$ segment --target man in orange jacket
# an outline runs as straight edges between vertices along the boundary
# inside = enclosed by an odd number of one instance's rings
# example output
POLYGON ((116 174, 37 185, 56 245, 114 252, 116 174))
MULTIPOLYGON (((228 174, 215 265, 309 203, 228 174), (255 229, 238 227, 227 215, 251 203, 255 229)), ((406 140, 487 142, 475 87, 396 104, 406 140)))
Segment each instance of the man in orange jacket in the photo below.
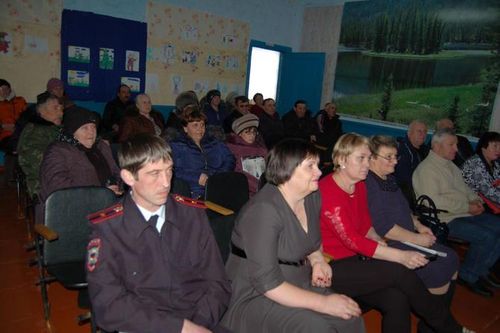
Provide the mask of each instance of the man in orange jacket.
POLYGON ((14 91, 12 90, 9 82, 3 79, 0 79, 0 141, 9 136, 13 133, 15 127, 15 123, 21 113, 25 110, 27 105, 26 100, 22 97, 16 96, 14 91))

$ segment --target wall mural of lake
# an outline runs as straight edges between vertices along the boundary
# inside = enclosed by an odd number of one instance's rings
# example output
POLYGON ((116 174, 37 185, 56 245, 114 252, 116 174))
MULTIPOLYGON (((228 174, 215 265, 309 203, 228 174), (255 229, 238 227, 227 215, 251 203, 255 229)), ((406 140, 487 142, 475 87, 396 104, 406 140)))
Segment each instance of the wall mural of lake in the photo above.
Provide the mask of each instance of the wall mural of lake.
POLYGON ((335 80, 334 95, 341 113, 407 124, 414 119, 423 119, 432 129, 436 120, 450 116, 456 123, 460 131, 468 134, 477 135, 487 130, 500 74, 499 48, 500 44, 498 33, 500 28, 499 3, 494 0, 461 1, 457 0, 373 0, 345 4, 335 80), (382 102, 384 94, 391 97, 389 102, 382 102))

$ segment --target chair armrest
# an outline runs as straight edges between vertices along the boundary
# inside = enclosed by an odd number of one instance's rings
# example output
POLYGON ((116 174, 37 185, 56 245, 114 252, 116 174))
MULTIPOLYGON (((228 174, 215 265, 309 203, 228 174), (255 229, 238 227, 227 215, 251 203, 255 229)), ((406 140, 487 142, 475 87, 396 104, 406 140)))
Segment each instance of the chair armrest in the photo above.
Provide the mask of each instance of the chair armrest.
POLYGON ((210 201, 204 201, 205 205, 207 208, 220 214, 226 216, 234 214, 234 211, 232 210, 217 204, 210 201))
POLYGON ((44 225, 40 224, 36 224, 34 227, 36 233, 48 241, 53 241, 57 239, 58 239, 58 233, 53 230, 49 228, 44 225))

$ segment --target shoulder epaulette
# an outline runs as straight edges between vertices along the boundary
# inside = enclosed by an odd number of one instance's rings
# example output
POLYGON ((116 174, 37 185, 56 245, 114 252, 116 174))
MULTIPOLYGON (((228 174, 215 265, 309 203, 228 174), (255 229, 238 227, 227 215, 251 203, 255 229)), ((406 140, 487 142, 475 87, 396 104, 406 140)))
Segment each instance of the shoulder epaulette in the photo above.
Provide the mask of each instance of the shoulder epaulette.
POLYGON ((205 209, 206 207, 205 203, 202 201, 183 196, 182 196, 178 194, 174 194, 173 197, 176 202, 189 206, 199 208, 205 209))
POLYGON ((93 224, 97 224, 112 218, 119 216, 123 214, 123 205, 120 203, 117 204, 112 206, 104 209, 95 213, 93 213, 87 216, 87 219, 93 224))

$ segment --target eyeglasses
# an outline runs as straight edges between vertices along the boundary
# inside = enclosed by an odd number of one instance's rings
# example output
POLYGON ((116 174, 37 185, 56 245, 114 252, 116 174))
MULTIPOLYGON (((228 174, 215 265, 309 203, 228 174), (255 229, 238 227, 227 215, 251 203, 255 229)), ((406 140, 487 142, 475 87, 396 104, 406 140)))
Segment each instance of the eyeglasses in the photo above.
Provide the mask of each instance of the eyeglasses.
POLYGON ((257 134, 258 132, 257 128, 247 128, 243 130, 242 133, 247 134, 257 134))
POLYGON ((396 155, 383 156, 378 154, 373 154, 375 155, 386 160, 390 162, 391 161, 398 161, 400 160, 400 156, 396 155))

